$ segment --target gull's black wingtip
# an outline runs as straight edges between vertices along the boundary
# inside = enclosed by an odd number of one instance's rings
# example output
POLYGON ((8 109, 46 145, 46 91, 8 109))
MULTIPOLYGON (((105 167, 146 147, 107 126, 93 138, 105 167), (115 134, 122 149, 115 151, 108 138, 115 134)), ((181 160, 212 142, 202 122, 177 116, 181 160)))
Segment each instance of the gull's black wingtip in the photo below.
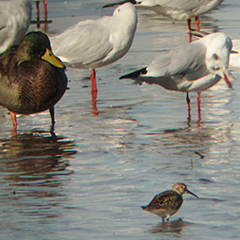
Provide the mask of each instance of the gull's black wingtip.
POLYGON ((102 7, 103 8, 113 7, 117 5, 122 5, 128 2, 129 2, 133 4, 137 4, 136 0, 125 0, 123 1, 119 1, 121 2, 107 4, 102 7))
POLYGON ((119 78, 120 80, 123 79, 128 78, 132 79, 136 79, 140 74, 146 74, 147 72, 146 66, 145 68, 143 68, 141 69, 128 74, 124 75, 119 78))
POLYGON ((109 3, 111 4, 107 4, 102 7, 103 8, 113 7, 117 5, 119 5, 119 3, 109 3))

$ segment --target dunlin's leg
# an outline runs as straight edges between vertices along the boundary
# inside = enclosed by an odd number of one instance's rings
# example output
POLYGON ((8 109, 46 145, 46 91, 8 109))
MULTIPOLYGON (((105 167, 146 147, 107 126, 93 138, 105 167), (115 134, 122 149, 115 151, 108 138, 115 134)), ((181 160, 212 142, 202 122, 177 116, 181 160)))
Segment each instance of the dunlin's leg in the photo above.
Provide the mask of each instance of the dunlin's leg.
POLYGON ((200 101, 200 91, 197 96, 197 100, 198 112, 198 122, 202 121, 201 120, 201 114, 200 101))
POLYGON ((162 218, 162 222, 165 222, 165 220, 163 216, 162 218))
POLYGON ((187 91, 186 98, 188 109, 188 120, 190 123, 191 119, 191 115, 190 111, 191 113, 190 105, 190 101, 189 94, 187 91))
POLYGON ((91 87, 92 101, 92 105, 93 113, 94 115, 98 115, 98 112, 96 104, 97 100, 97 90, 98 92, 97 88, 96 79, 96 74, 94 69, 92 69, 91 72, 91 87))

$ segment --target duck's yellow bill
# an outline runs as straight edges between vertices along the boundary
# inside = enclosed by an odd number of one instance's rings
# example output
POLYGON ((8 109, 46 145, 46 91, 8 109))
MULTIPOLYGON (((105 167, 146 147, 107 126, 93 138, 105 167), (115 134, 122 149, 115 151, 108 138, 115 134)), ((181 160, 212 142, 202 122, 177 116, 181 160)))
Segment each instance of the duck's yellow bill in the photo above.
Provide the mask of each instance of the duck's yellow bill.
POLYGON ((48 62, 54 66, 58 67, 59 68, 64 68, 64 66, 60 59, 57 58, 52 52, 52 51, 47 48, 45 53, 42 57, 42 59, 43 59, 48 62))

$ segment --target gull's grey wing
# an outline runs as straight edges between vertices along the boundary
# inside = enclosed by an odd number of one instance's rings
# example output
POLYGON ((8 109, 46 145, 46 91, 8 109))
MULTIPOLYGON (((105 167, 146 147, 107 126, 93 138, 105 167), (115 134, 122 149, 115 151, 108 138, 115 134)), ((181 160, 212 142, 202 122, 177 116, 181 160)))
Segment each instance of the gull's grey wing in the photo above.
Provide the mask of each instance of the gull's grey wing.
POLYGON ((1 0, 0 3, 0 52, 4 51, 11 46, 17 44, 19 44, 26 32, 30 24, 31 18, 31 12, 32 8, 30 0, 19 0, 15 1, 11 0, 1 0))
POLYGON ((209 72, 206 66, 205 62, 205 58, 206 50, 205 46, 196 41, 195 43, 182 45, 169 51, 168 53, 164 53, 160 56, 154 59, 147 68, 147 72, 146 76, 156 77, 160 77, 179 76, 188 80, 193 81, 198 79, 208 74, 209 72))
POLYGON ((66 58, 68 63, 79 63, 85 65, 99 60, 104 58, 112 49, 112 45, 110 39, 110 34, 107 28, 104 27, 99 23, 95 20, 86 20, 75 25, 69 28, 64 32, 56 36, 51 37, 50 39, 53 51, 56 55, 66 58))
MULTIPOLYGON (((208 11, 216 7, 221 4, 224 0, 180 0, 174 0, 168 1, 170 0, 153 0, 151 1, 147 1, 147 5, 153 6, 157 6, 158 5, 162 7, 174 10, 178 9, 180 11, 190 11, 192 10, 200 13, 208 11)), ((143 6, 144 4, 144 0, 142 2, 143 6)))
MULTIPOLYGON (((196 0, 190 0, 192 1, 186 0, 170 0, 172 1, 166 0, 156 0, 155 2, 164 7, 175 9, 184 10, 190 10, 199 6, 202 5, 203 0, 202 1, 196 0)), ((206 0, 208 1, 210 0, 206 0)))
MULTIPOLYGON (((7 15, 3 10, 1 7, 0 13, 0 45, 4 45, 2 44, 4 43, 6 38, 8 37, 8 32, 7 27, 8 17, 7 15)), ((0 8, 1 6, 2 7, 2 3, 0 1, 0 8)))
POLYGON ((205 13, 215 8, 221 4, 224 0, 205 0, 200 4, 198 4, 200 5, 194 8, 194 12, 197 14, 205 13))

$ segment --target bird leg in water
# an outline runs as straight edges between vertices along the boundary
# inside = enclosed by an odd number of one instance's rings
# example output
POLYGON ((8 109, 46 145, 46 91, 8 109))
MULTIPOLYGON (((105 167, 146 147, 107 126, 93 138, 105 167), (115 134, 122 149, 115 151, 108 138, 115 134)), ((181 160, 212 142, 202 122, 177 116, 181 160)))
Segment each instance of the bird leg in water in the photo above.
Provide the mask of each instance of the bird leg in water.
POLYGON ((198 122, 202 121, 201 120, 201 114, 200 101, 201 103, 200 98, 200 91, 197 96, 197 100, 198 112, 198 122))
POLYGON ((96 78, 96 74, 94 69, 92 69, 91 72, 91 87, 92 101, 92 105, 93 113, 94 115, 98 115, 98 112, 96 104, 97 100, 97 94, 98 90, 97 89, 96 78))
POLYGON ((51 120, 52 126, 54 126, 55 122, 55 118, 54 114, 55 116, 54 111, 54 107, 52 107, 49 109, 51 120))
POLYGON ((195 20, 196 30, 200 31, 200 21, 198 16, 196 16, 195 20))
POLYGON ((191 120, 191 116, 190 111, 191 113, 190 104, 190 100, 188 92, 187 91, 186 98, 188 109, 188 119, 189 123, 191 120))
POLYGON ((40 22, 39 24, 40 18, 40 14, 39 5, 39 1, 36 1, 36 7, 37 15, 36 13, 37 17, 37 23, 38 21, 37 26, 37 28, 40 28, 40 22))
POLYGON ((10 115, 14 126, 16 129, 17 125, 17 122, 16 113, 15 113, 11 111, 10 110, 10 115))
MULTIPOLYGON (((189 32, 189 43, 192 42, 192 34, 191 23, 191 19, 187 19, 188 26, 189 32)), ((200 31, 200 21, 198 15, 195 19, 196 30, 200 31)))
POLYGON ((192 36, 191 31, 192 33, 191 26, 191 19, 187 19, 188 26, 189 34, 189 43, 192 42, 192 36))
POLYGON ((46 30, 48 26, 47 21, 47 1, 45 0, 43 1, 44 11, 44 17, 45 23, 44 26, 45 24, 45 28, 46 30))
POLYGON ((12 132, 13 136, 16 136, 17 134, 17 122, 16 113, 15 113, 11 111, 10 110, 10 114, 13 124, 12 132))

